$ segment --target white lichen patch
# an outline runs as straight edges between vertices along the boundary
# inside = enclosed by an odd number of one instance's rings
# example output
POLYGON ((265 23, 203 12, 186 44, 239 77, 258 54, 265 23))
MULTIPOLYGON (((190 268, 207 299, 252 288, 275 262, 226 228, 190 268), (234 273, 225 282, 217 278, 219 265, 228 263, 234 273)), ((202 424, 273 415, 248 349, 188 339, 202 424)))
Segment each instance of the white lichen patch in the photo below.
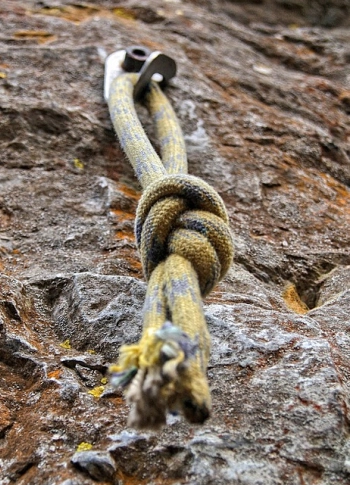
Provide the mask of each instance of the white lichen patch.
POLYGON ((191 100, 185 100, 181 103, 179 112, 180 116, 186 118, 192 122, 192 126, 195 122, 195 129, 190 133, 184 133, 184 137, 186 144, 187 150, 189 153, 202 150, 209 145, 209 138, 204 127, 204 121, 196 115, 196 107, 195 103, 191 100))

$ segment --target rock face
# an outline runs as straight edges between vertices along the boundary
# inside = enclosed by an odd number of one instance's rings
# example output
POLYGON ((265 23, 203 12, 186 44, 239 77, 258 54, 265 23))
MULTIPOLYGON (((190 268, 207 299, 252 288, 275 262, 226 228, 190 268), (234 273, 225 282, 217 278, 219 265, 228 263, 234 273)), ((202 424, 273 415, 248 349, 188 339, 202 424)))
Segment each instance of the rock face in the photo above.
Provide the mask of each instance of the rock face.
MULTIPOLYGON (((349 2, 345 0, 323 1, 283 0, 237 1, 102 1, 89 4, 64 0, 2 0, 0 7, 0 151, 0 484, 38 485, 141 484, 347 485, 350 481, 349 399, 350 391, 350 162, 349 157, 350 61, 349 2), (227 205, 235 242, 236 260, 228 275, 204 303, 213 341, 209 373, 214 407, 211 419, 203 427, 193 427, 174 417, 160 434, 141 434, 126 428, 127 407, 121 395, 109 391, 105 378, 108 365, 116 359, 120 344, 135 342, 140 335, 145 284, 133 237, 134 212, 141 192, 132 171, 117 142, 103 97, 103 60, 108 53, 134 43, 167 52, 178 60, 178 74, 167 91, 182 124, 188 149, 190 173, 200 176, 216 188, 227 205)), ((148 114, 140 108, 140 117, 156 144, 148 114)))

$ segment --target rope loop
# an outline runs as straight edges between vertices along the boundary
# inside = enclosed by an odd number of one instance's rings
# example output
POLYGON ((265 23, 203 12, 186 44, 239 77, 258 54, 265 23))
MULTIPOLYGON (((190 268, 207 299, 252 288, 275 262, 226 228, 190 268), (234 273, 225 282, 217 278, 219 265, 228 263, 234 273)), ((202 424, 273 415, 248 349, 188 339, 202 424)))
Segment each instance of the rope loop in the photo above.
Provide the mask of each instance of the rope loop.
POLYGON ((233 245, 230 231, 228 225, 228 218, 224 204, 221 198, 211 186, 197 177, 185 174, 164 176, 148 186, 141 199, 137 211, 135 229, 137 243, 140 250, 142 262, 146 278, 149 279, 152 272, 160 262, 164 260, 171 254, 176 254, 190 261, 197 273, 202 296, 207 295, 215 285, 226 273, 231 263, 233 254, 233 245))

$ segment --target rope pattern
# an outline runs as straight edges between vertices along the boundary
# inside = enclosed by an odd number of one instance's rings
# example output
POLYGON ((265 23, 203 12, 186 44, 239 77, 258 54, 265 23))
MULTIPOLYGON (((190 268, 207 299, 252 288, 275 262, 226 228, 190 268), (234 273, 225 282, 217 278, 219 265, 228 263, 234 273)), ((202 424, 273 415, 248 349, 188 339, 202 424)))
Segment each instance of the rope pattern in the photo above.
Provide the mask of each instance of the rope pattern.
POLYGON ((206 372, 210 349, 210 339, 202 307, 202 296, 206 296, 226 273, 232 261, 233 248, 226 210, 223 201, 213 188, 197 177, 188 175, 185 146, 181 130, 173 109, 157 83, 151 82, 145 97, 145 103, 155 123, 162 159, 158 157, 139 121, 133 103, 133 88, 138 78, 138 74, 124 74, 112 82, 109 106, 112 120, 122 147, 126 153, 144 190, 137 210, 135 227, 136 239, 148 285, 143 314, 143 333, 139 344, 121 347, 118 365, 111 367, 111 384, 129 386, 126 397, 131 406, 129 425, 139 428, 157 428, 165 423, 167 412, 182 412, 190 422, 201 423, 210 415, 211 401, 206 372))

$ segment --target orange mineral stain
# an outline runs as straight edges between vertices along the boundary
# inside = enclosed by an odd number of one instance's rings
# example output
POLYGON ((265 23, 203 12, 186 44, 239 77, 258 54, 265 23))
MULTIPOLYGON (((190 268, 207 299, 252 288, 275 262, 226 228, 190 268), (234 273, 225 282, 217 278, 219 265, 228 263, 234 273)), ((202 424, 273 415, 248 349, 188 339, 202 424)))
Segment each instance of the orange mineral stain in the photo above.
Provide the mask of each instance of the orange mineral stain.
POLYGON ((119 230, 120 231, 116 231, 115 236, 116 239, 119 240, 123 240, 133 242, 135 241, 135 237, 133 233, 131 232, 119 230))
POLYGON ((296 288, 294 284, 290 283, 291 284, 288 284, 283 293, 282 296, 288 308, 299 314, 304 314, 308 312, 309 310, 306 304, 301 300, 296 288))
POLYGON ((62 372, 61 369, 57 369, 57 370, 52 371, 49 373, 48 374, 48 378, 53 379, 59 379, 61 375, 62 372))

